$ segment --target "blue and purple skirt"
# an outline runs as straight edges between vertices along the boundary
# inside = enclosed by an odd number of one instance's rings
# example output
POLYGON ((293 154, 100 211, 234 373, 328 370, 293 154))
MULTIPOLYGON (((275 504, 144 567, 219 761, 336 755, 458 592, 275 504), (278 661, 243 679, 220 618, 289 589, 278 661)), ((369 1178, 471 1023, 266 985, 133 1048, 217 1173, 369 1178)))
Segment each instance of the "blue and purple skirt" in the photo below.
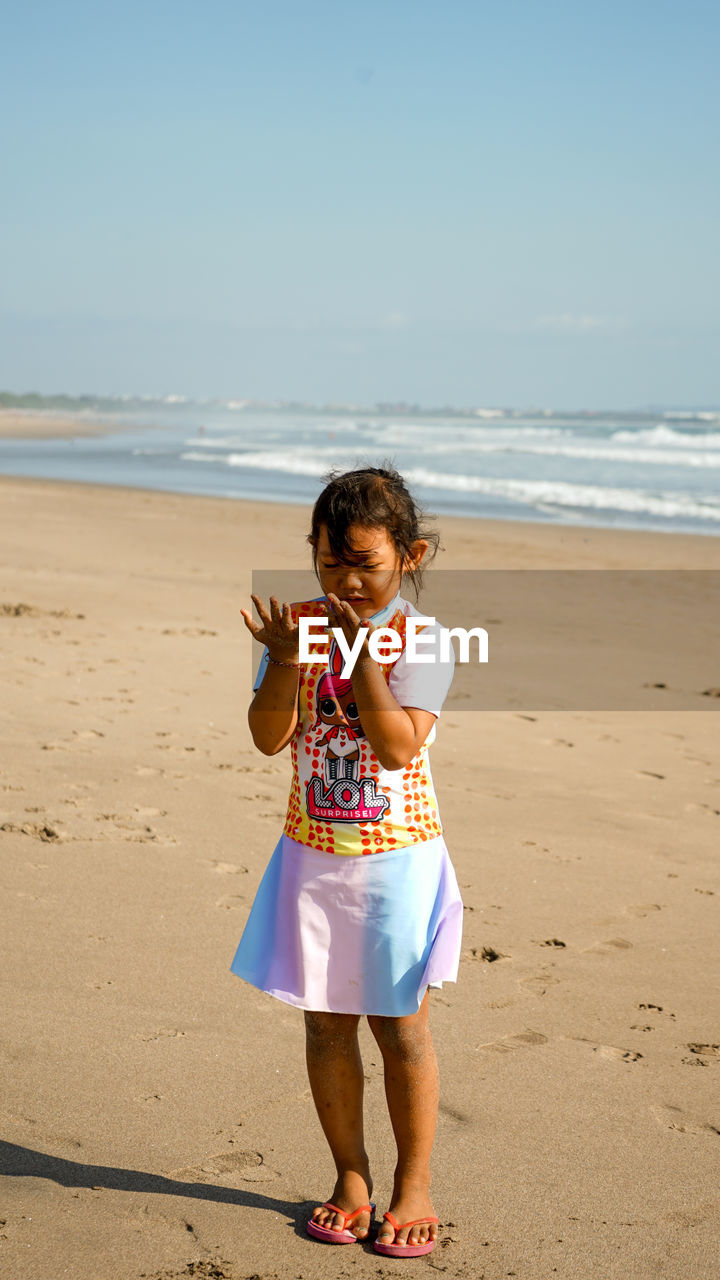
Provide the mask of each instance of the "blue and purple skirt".
POLYGON ((338 856, 309 848, 282 834, 264 874, 230 969, 235 975, 290 1004, 306 1010, 399 1017, 416 1013, 428 986, 440 986, 443 981, 456 981, 460 955, 463 908, 455 873, 442 835, 406 848, 362 856, 338 856))

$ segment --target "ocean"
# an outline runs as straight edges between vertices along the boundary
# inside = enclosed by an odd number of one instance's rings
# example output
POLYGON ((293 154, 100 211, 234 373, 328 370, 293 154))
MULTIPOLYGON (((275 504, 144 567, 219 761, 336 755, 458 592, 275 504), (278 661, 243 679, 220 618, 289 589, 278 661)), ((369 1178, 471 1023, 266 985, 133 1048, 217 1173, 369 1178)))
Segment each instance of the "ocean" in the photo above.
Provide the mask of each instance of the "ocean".
POLYGON ((720 534, 720 412, 590 415, 491 413, 482 416, 259 408, 239 402, 195 402, 169 397, 160 401, 118 402, 117 411, 87 414, 107 425, 107 435, 54 440, 0 440, 0 473, 147 488, 176 492, 304 504, 313 503, 328 469, 391 462, 400 470, 427 511, 445 514, 592 526, 720 534))

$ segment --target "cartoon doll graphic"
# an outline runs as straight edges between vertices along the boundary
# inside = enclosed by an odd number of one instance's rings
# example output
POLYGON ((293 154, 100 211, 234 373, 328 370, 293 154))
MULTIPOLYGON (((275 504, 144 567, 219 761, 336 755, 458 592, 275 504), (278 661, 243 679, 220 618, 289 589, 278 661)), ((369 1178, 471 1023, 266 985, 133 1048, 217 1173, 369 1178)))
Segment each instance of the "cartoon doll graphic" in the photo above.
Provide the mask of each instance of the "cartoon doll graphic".
POLYGON ((316 698, 316 710, 319 723, 327 727, 325 732, 316 742, 317 747, 325 747, 322 779, 316 776, 310 779, 306 791, 308 812, 311 816, 346 822, 378 821, 389 806, 387 796, 377 794, 374 777, 360 777, 361 746, 364 735, 350 680, 341 678, 343 658, 334 640, 330 650, 327 673, 319 680, 316 698))
POLYGON ((359 739, 364 736, 353 694, 350 680, 333 680, 327 675, 320 680, 317 698, 318 719, 328 726, 327 732, 318 740, 317 746, 326 745, 324 772, 325 782, 329 787, 339 778, 357 778, 360 755, 359 739))

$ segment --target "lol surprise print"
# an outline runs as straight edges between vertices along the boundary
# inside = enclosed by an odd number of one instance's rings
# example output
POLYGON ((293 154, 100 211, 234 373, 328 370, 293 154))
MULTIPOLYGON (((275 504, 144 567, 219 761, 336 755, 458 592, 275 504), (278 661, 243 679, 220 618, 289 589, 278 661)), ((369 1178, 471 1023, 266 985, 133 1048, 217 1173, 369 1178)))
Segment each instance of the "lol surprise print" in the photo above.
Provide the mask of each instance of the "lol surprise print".
POLYGON ((340 676, 343 660, 337 645, 333 640, 330 649, 327 674, 320 679, 317 692, 317 713, 320 724, 328 728, 317 741, 318 747, 325 746, 323 775, 326 788, 325 793, 318 776, 312 776, 306 786, 306 800, 308 813, 315 817, 344 822, 378 821, 389 806, 389 800, 375 791, 375 780, 370 773, 363 777, 358 773, 364 735, 350 679, 344 680, 340 676))
POLYGON ((331 1244, 351 1244, 368 1237, 373 1227, 372 1179, 363 1126, 363 1071, 357 1037, 359 1018, 364 1015, 383 1055, 388 1106, 398 1149, 393 1191, 372 1247, 383 1255, 414 1258, 435 1248, 438 1220, 430 1198, 430 1159, 437 1116, 437 1066, 429 1025, 429 989, 457 979, 463 905, 442 830, 428 754, 453 674, 454 656, 425 665, 406 660, 407 619, 418 629, 436 627, 400 592, 406 580, 419 599, 423 560, 439 546, 438 534, 426 528, 400 474, 387 466, 333 474, 314 505, 309 540, 322 595, 292 604, 252 596, 260 621, 243 608, 244 624, 264 647, 248 715, 254 743, 268 756, 289 747, 292 770, 285 825, 259 887, 231 967, 234 974, 304 1012, 307 1067, 314 1101, 337 1171, 331 1198, 316 1207, 306 1225, 310 1236, 331 1244), (299 662, 299 618, 325 619, 359 654, 347 678, 336 639, 324 650, 317 645, 309 662, 299 662), (401 643, 387 658, 372 656, 367 637, 378 628, 392 628, 401 643))

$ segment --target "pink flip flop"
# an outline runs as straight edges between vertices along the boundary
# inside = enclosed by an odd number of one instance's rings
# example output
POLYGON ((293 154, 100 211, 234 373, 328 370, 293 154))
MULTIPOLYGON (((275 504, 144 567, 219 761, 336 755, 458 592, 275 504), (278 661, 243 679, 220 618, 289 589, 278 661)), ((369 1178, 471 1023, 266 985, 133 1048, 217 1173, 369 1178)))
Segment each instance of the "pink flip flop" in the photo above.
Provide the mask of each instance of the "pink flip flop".
POLYGON ((364 1213, 369 1212, 372 1219, 375 1209, 375 1204, 367 1204, 348 1214, 328 1201, 322 1206, 340 1215, 344 1218, 343 1228, 338 1231, 317 1223, 311 1219, 307 1221, 306 1228, 308 1233, 315 1238, 333 1244, 345 1244, 362 1243, 353 1232, 348 1230, 348 1226, 364 1213))
MULTIPOLYGON (((387 1256, 404 1257, 417 1257, 431 1252, 435 1246, 435 1240, 428 1240, 425 1244, 411 1245, 384 1244, 376 1240, 373 1247, 376 1252, 387 1256)), ((439 1221, 437 1217, 428 1217, 400 1224, 390 1212, 383 1213, 383 1218, 389 1222, 396 1234, 401 1230, 417 1225, 435 1224, 439 1221)))

